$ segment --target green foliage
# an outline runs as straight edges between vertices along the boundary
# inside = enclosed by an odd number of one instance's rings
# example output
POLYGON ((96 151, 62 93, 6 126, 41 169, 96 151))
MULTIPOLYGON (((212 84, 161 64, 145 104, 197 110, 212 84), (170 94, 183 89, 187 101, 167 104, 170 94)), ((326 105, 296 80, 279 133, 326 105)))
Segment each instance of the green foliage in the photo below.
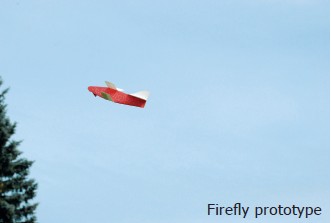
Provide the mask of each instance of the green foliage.
MULTIPOLYGON (((11 136, 15 133, 16 123, 12 123, 6 115, 6 111, 5 96, 9 89, 5 89, 0 94, 0 223, 36 223, 35 211, 38 204, 31 204, 29 201, 34 198, 36 194, 37 184, 33 179, 28 179, 29 169, 34 162, 19 157, 21 153, 18 149, 20 142, 18 141, 11 140, 11 136)), ((0 86, 2 86, 2 81, 0 78, 0 86)))

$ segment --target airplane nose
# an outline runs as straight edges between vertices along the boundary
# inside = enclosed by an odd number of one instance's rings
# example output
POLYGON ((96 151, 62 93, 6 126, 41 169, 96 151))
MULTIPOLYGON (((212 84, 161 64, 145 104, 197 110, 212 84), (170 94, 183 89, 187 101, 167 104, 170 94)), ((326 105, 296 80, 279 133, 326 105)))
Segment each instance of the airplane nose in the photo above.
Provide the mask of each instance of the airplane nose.
POLYGON ((93 92, 93 94, 96 98, 97 94, 95 92, 95 88, 91 86, 89 86, 88 89, 92 94, 93 92))

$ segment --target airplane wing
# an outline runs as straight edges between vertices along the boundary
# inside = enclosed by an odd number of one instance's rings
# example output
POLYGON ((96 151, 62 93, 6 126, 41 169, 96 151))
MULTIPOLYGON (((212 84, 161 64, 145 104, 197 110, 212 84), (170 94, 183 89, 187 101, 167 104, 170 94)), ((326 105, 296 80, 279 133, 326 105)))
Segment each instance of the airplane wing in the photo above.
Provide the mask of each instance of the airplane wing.
POLYGON ((114 86, 116 85, 110 82, 106 81, 105 80, 106 85, 110 88, 116 90, 117 90, 116 86, 114 86))
POLYGON ((105 81, 105 82, 107 86, 108 87, 112 89, 117 90, 122 92, 125 90, 116 87, 115 84, 111 83, 112 82, 105 81))
MULTIPOLYGON (((149 92, 147 91, 140 91, 132 94, 128 94, 130 95, 144 100, 147 100, 149 96, 149 92)), ((116 85, 110 82, 106 81, 105 82, 107 86, 108 87, 112 89, 117 90, 123 92, 123 89, 120 89, 115 86, 116 85)), ((108 100, 109 100, 110 96, 108 95, 103 95, 104 98, 108 100)))
POLYGON ((147 91, 140 91, 132 94, 128 94, 130 95, 141 99, 146 100, 148 99, 150 93, 147 91))

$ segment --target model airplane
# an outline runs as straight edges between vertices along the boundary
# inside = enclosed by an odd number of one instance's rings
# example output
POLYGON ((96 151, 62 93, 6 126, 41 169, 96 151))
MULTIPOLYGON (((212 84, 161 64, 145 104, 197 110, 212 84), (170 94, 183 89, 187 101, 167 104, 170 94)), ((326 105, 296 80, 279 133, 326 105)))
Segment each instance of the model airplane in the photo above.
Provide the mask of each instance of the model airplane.
POLYGON ((103 87, 91 86, 88 87, 88 90, 94 94, 94 96, 98 96, 107 100, 109 100, 116 103, 122 104, 139 107, 143 108, 144 107, 149 96, 149 92, 147 91, 142 91, 135 93, 131 94, 127 94, 123 92, 123 90, 118 88, 112 83, 106 81, 106 83, 107 87, 103 87))

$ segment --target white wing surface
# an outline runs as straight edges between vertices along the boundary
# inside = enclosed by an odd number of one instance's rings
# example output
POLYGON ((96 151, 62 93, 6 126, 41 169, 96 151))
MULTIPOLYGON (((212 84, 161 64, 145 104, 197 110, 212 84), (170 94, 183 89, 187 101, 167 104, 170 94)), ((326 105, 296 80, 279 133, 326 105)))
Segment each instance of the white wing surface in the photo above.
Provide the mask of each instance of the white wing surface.
POLYGON ((110 82, 106 81, 105 80, 106 85, 110 88, 116 90, 117 90, 116 86, 114 86, 116 85, 110 82))
POLYGON ((141 91, 137 92, 129 95, 133 95, 132 96, 146 100, 148 99, 150 93, 147 91, 141 91))

